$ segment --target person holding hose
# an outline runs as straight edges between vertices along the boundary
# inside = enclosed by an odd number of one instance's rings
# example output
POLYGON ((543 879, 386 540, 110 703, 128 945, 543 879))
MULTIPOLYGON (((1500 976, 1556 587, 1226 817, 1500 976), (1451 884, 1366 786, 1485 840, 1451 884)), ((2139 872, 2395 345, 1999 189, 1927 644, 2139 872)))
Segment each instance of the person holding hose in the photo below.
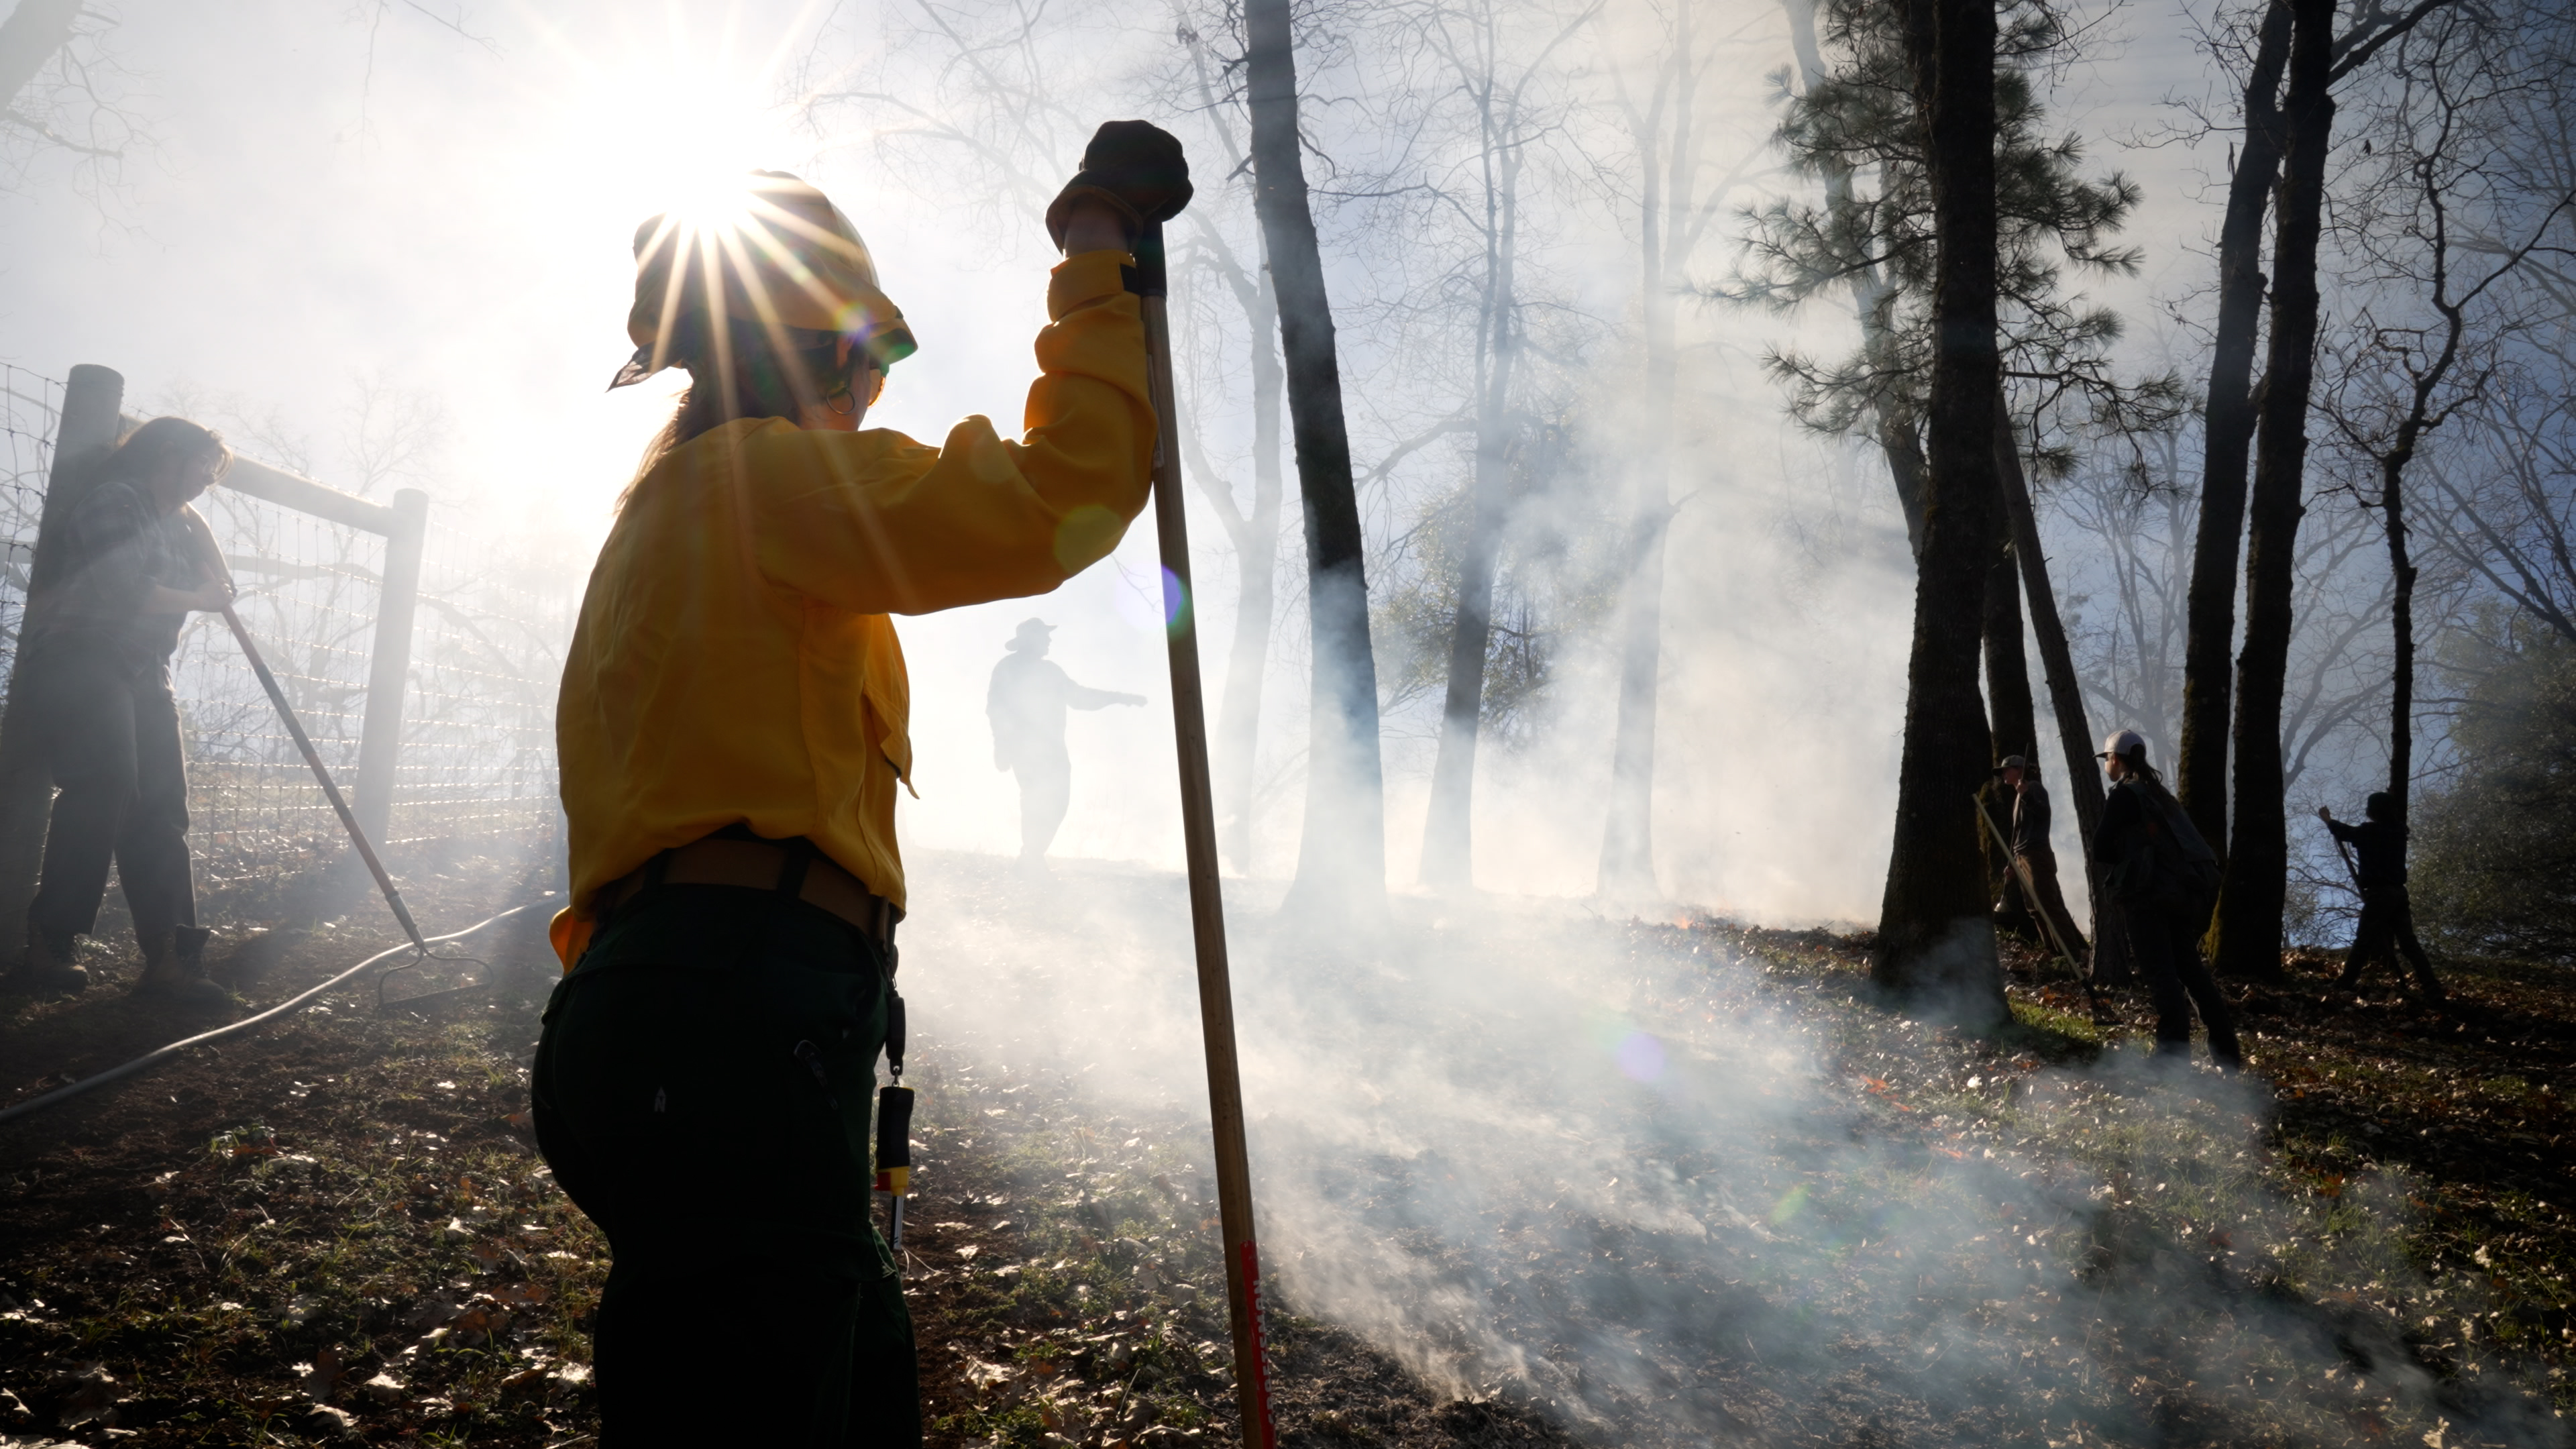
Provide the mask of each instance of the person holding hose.
POLYGON ((2240 1067, 2243 1060, 2229 1008, 2201 957, 2198 945, 2215 907, 2219 876, 2216 857, 2147 760, 2147 741, 2137 731, 2122 729, 2109 737, 2099 755, 2112 786, 2094 837, 2093 856, 2105 873, 2107 888, 2122 905, 2135 965, 2149 986, 2157 1011, 2158 1055, 2179 1057, 2189 1053, 2193 1008, 2197 1006, 2213 1059, 2225 1067, 2240 1067))
POLYGON ((553 930, 567 974, 550 1000, 531 1082, 538 1141, 561 1186, 607 1235, 613 1256, 594 1335, 604 1444, 914 1445, 921 1433, 911 1328, 891 1256, 870 1222, 869 1105, 895 999, 894 931, 906 901, 892 818, 911 769, 905 665, 890 617, 1047 592, 1110 552, 1146 501, 1155 437, 1141 309, 1121 278, 1139 227, 1175 214, 1191 193, 1180 143, 1143 121, 1104 125, 1046 219, 1065 260, 1053 270, 1021 439, 1007 441, 980 415, 958 423, 938 448, 861 424, 890 367, 916 349, 854 226, 819 190, 789 175, 754 172, 738 216, 654 217, 638 230, 632 357, 612 387, 677 364, 692 382, 625 495, 590 579, 566 665, 557 718, 572 897, 553 930))
POLYGON ((229 1006, 231 997, 206 977, 203 956, 209 933, 196 925, 186 775, 169 665, 188 612, 221 610, 232 598, 230 580, 204 521, 188 506, 221 476, 233 456, 219 435, 183 418, 161 417, 135 427, 95 463, 34 564, 18 679, 39 747, 60 790, 51 810, 39 888, 29 907, 26 955, 4 985, 31 994, 65 995, 86 989, 89 973, 77 963, 75 937, 92 931, 114 863, 144 960, 135 993, 206 1007, 229 1006))

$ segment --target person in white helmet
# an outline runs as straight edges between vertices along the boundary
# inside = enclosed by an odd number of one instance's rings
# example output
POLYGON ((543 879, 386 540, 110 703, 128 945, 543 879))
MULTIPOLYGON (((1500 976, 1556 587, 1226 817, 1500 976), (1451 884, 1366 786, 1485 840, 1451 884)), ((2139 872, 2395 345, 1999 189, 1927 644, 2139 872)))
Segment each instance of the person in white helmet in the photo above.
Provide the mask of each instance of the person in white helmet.
POLYGON ((2195 1006, 2207 1033, 2213 1059, 2227 1067, 2241 1066, 2242 1055, 2228 1006, 2201 957, 2198 944, 2217 902, 2217 858, 2147 760, 2147 741, 2138 732, 2124 728, 2109 736, 2099 756, 2113 785, 2092 845, 2110 892, 2122 904, 2135 965, 2148 984, 2159 1015, 2156 1030, 2160 1055, 2188 1054, 2195 1006))

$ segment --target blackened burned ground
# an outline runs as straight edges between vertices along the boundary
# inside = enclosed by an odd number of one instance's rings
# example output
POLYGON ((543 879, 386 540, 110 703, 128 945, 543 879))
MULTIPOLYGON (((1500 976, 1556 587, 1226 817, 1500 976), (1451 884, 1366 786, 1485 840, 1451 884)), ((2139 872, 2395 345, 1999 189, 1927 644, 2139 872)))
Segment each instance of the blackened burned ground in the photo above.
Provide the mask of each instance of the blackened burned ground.
MULTIPOLYGON (((465 946, 484 964, 427 967, 393 976, 380 1013, 372 987, 355 981, 310 1010, 0 1128, 0 1444, 250 1445, 352 1443, 574 1446, 597 1439, 587 1337, 605 1270, 604 1243, 553 1186, 527 1134, 525 1071, 555 968, 541 929, 550 904, 465 946)), ((1161 1209, 1120 1220, 1154 1241, 1132 1255, 1077 1216, 1012 1211, 1022 1181, 1060 1178, 1059 1165, 988 1136, 984 1149, 946 1149, 910 1240, 931 1443, 1196 1445, 1231 1442, 1231 1380, 1203 1184, 1149 1188, 1161 1209), (1163 1266, 1149 1290, 1137 1274, 1149 1255, 1163 1266)), ((1283 1315, 1275 1326, 1288 1443, 1517 1445, 1566 1442, 1518 1413, 1435 1396, 1348 1334, 1283 1315)), ((137 964, 106 921, 87 961, 104 979, 83 998, 47 1004, 0 996, 0 1106, 17 1103, 219 1021, 126 997, 137 964)), ((240 970, 249 1003, 277 1002, 400 940, 370 897, 300 890, 234 901, 212 959, 240 970)), ((534 898, 550 883, 496 862, 460 860, 405 887, 428 930, 452 929, 534 898)), ((958 1070, 945 1111, 993 1111, 958 1070)), ((933 1049, 915 1055, 934 1080, 944 1066, 933 1049)))
MULTIPOLYGON (((308 1013, 0 1130, 0 1437, 95 1444, 456 1443, 575 1446, 595 1437, 586 1334, 604 1265, 600 1240, 552 1187, 524 1136, 524 1065, 553 965, 531 923, 474 947, 492 965, 395 978, 396 998, 481 979, 487 986, 383 1013, 354 985, 308 1013)), ((923 1172, 907 1246, 932 1442, 945 1446, 1214 1446, 1235 1440, 1205 1147, 1169 1121, 1116 1121, 1065 1081, 1010 1075, 917 1045, 923 1172)), ((2523 967, 2453 967, 2450 1012, 2421 1011, 2384 981, 2359 998, 2329 989, 2331 961, 2294 959, 2287 987, 2237 992, 2256 1066, 2280 1098, 2256 1192, 2330 1209, 2382 1169, 2403 1169, 2421 1216, 2400 1245, 2436 1295, 2372 1301, 2373 1283, 2246 1281, 2245 1291, 2314 1311, 2400 1323, 2406 1351, 2463 1403, 2502 1367, 2569 1404, 2570 1091, 2576 1009, 2564 976, 2523 967)), ((1828 1019, 1874 1129, 1955 1154, 1973 1132, 2012 1131, 2008 1107, 2037 1070, 2147 1029, 2142 1003, 2121 995, 2108 1030, 2088 1021, 2081 995, 2015 956, 2015 1027, 1995 1037, 1897 1046, 1859 984, 1863 943, 1820 933, 1749 932, 1703 923, 1618 928, 1641 957, 1680 959, 1718 942, 1762 968, 1747 989, 1828 1019), (1983 1098, 1956 1089, 1973 1068, 1993 1079, 1983 1098)), ((1300 1448, 1571 1443, 1529 1408, 1435 1391, 1379 1351, 1284 1304, 1272 1321, 1283 1440, 1300 1448)), ((1846 1373, 1811 1383, 1764 1384, 1755 1355, 1714 1345, 1708 1372, 1741 1439, 1788 1444, 1994 1443, 1871 1380, 1872 1346, 1854 1343, 1846 1373)), ((0 1002, 0 1086, 15 1103, 198 1025, 103 990, 73 1003, 0 1002)), ((236 906, 270 927, 218 948, 267 968, 246 996, 272 1002, 396 940, 362 898, 326 927, 283 898, 236 906)), ((2147 1345, 2124 1358, 2154 1443, 2242 1443, 2252 1436, 2147 1345)), ((453 928, 528 897, 545 884, 492 862, 459 861, 408 889, 432 929, 453 928)), ((2122 1223, 2169 1245, 2197 1242, 2142 1193, 2122 1223)), ((2121 1178, 2087 1142, 2020 1142, 2121 1178)), ((2359 1443, 2394 1430, 2361 1405, 2336 1420, 2359 1443)))

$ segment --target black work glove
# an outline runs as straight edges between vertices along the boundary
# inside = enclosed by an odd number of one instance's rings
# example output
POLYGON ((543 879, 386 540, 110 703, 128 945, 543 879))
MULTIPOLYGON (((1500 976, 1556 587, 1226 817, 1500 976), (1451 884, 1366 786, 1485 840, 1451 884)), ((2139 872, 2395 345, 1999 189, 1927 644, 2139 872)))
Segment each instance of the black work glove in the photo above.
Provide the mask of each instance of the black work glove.
POLYGON ((1051 237, 1060 250, 1064 243, 1065 227, 1075 200, 1093 196, 1109 203, 1126 220, 1131 241, 1145 225, 1169 220, 1184 208, 1193 195, 1183 148, 1176 137, 1145 120, 1103 122, 1088 145, 1079 170, 1047 208, 1046 223, 1051 237))

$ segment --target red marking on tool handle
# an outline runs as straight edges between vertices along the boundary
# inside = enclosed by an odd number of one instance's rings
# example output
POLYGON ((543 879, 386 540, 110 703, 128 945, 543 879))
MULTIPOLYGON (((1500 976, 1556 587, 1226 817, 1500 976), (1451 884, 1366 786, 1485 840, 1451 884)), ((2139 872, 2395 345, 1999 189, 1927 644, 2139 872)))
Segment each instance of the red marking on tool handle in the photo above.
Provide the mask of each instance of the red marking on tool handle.
POLYGON ((1271 1402, 1266 1349, 1265 1309, 1260 1284, 1256 1245, 1248 1239, 1239 1245, 1249 1328, 1253 1378, 1261 1440, 1260 1449, 1276 1449, 1277 1437, 1271 1402))

